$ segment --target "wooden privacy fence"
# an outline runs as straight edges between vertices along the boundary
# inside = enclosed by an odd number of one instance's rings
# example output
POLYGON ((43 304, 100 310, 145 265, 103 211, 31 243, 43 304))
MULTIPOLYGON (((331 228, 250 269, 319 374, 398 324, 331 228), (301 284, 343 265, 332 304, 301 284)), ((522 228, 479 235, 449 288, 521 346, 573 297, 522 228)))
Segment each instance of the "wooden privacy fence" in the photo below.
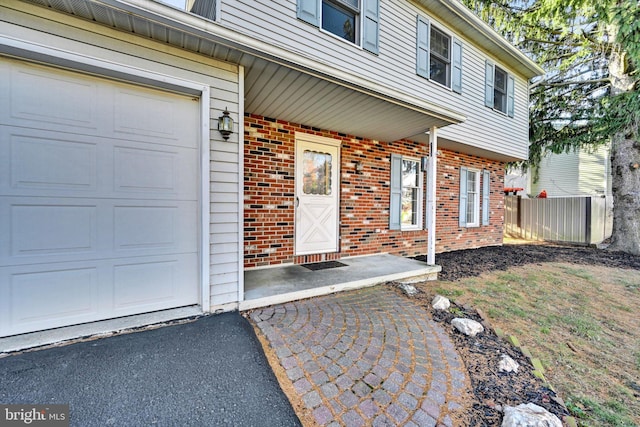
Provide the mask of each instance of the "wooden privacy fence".
POLYGON ((531 240, 539 240, 588 244, 600 242, 611 236, 611 200, 604 197, 531 198, 523 198, 519 196, 505 196, 505 235, 531 240))

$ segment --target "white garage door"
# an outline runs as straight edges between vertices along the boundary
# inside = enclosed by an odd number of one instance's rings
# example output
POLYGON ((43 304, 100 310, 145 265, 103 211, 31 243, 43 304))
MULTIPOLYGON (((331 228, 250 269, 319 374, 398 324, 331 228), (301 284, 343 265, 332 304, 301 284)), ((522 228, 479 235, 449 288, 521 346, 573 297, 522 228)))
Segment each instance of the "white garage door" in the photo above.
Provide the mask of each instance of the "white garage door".
POLYGON ((198 216, 199 100, 189 97, 6 59, 0 59, 0 337, 38 330, 189 305, 198 304, 198 216))

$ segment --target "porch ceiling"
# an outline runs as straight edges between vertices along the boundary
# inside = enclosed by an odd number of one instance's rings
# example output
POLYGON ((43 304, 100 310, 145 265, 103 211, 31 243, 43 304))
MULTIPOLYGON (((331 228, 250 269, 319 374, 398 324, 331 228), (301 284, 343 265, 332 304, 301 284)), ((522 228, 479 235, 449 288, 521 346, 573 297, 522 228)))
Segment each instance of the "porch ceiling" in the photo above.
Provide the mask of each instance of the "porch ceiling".
POLYGON ((133 33, 225 61, 245 66, 245 111, 251 113, 342 133, 383 141, 392 141, 423 134, 433 126, 441 127, 465 120, 464 116, 407 94, 396 93, 384 87, 375 88, 375 82, 356 82, 346 80, 344 76, 331 75, 332 70, 324 64, 310 64, 287 52, 278 52, 276 48, 238 34, 196 16, 178 11, 164 4, 140 0, 25 0, 23 1, 43 6, 127 32, 133 33))
POLYGON ((420 109, 362 92, 271 62, 253 57, 240 62, 246 67, 245 78, 245 108, 247 112, 310 126, 382 141, 395 141, 428 131, 431 126, 443 126, 452 123, 441 118, 431 115, 420 109))

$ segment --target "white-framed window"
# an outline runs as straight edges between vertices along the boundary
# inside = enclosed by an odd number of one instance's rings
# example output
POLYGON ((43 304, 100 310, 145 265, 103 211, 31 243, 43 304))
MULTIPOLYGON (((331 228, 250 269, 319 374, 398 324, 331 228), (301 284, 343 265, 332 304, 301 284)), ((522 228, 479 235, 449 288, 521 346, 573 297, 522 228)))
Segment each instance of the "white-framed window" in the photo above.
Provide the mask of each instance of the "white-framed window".
POLYGON ((466 188, 467 192, 466 213, 466 219, 467 227, 475 227, 479 226, 479 205, 480 175, 479 171, 469 170, 467 173, 467 181, 466 188))
POLYGON ((215 21, 219 13, 219 1, 215 0, 159 0, 165 3, 169 4, 175 7, 200 16, 210 20, 215 21))
POLYGON ((416 61, 417 67, 416 71, 418 75, 429 79, 451 89, 455 92, 462 93, 462 57, 463 53, 461 41, 457 39, 438 27, 431 24, 429 20, 421 16, 417 16, 417 57, 416 61))
POLYGON ((347 41, 359 46, 366 50, 376 54, 379 52, 378 42, 379 22, 379 0, 297 0, 297 18, 347 41))
POLYGON ((490 207, 490 171, 487 170, 481 171, 461 166, 460 171, 460 184, 459 227, 477 227, 481 225, 489 225, 490 207))
POLYGON ((321 28, 335 35, 353 43, 359 44, 360 7, 358 0, 322 0, 321 28))
POLYGON ((507 80, 508 76, 506 72, 500 68, 496 66, 494 74, 494 106, 493 108, 504 113, 507 113, 507 80))
POLYGON ((501 68, 490 61, 486 61, 485 80, 485 105, 510 117, 514 117, 515 99, 515 82, 514 77, 501 68))
POLYGON ((423 199, 424 189, 424 175, 421 166, 421 159, 393 154, 391 156, 391 174, 390 221, 390 229, 395 230, 418 230, 422 228, 424 215, 423 199))
POLYGON ((422 226, 421 222, 423 217, 422 201, 423 187, 423 178, 420 166, 420 160, 416 159, 402 157, 402 191, 401 214, 401 229, 418 229, 422 226))
POLYGON ((431 24, 430 35, 430 68, 429 75, 430 79, 435 81, 445 86, 450 87, 451 77, 451 37, 446 34, 431 24))

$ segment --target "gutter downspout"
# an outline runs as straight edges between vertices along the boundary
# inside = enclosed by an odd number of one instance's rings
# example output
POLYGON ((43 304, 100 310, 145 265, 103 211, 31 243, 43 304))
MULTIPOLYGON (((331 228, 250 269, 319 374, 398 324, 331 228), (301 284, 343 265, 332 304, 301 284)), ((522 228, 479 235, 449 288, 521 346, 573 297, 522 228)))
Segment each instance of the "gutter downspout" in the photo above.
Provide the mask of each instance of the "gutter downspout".
POLYGON ((436 228, 436 196, 437 158, 438 151, 437 146, 437 127, 433 126, 430 130, 429 135, 429 157, 427 185, 428 189, 427 194, 428 241, 427 260, 427 265, 435 265, 436 228))

